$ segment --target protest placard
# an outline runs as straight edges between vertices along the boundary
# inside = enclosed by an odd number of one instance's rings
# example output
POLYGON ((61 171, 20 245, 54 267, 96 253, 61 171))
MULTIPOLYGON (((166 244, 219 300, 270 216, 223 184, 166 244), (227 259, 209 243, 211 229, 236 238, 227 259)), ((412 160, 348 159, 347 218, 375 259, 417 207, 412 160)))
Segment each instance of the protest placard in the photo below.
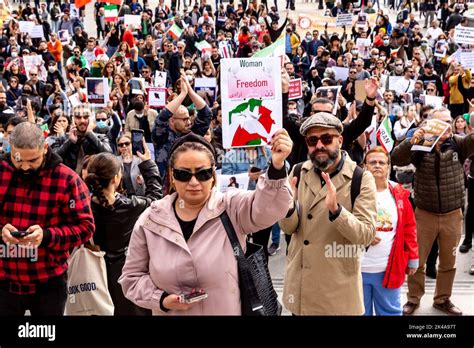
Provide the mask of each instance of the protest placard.
POLYGON ((465 44, 474 45, 474 27, 466 27, 459 25, 455 27, 454 39, 453 41, 458 44, 465 44))
POLYGON ((151 108, 157 108, 157 109, 165 107, 167 102, 167 89, 163 87, 149 87, 147 89, 148 103, 151 108))
POLYGON ((438 119, 429 119, 423 127, 425 131, 423 138, 418 142, 413 145, 411 149, 413 151, 418 151, 431 152, 431 151, 439 140, 441 136, 449 127, 449 123, 444 122, 438 119))
POLYGON ((163 88, 166 87, 167 76, 167 72, 159 71, 155 71, 155 76, 154 81, 155 87, 159 87, 163 88))
POLYGON ((86 78, 86 88, 87 102, 94 106, 100 106, 104 107, 107 106, 107 102, 109 101, 109 97, 108 78, 86 78))
POLYGON ((302 79, 300 78, 296 79, 293 79, 289 81, 289 97, 288 95, 289 100, 299 99, 302 98, 302 79))
POLYGON ((140 26, 141 26, 141 16, 139 15, 133 15, 125 14, 124 19, 124 24, 126 27, 132 25, 136 28, 140 26))
POLYGON ((248 189, 249 181, 249 176, 247 172, 243 173, 226 175, 222 174, 217 175, 217 187, 220 192, 224 192, 237 189, 246 190, 248 189))
POLYGON ((426 95, 424 97, 424 102, 425 106, 431 106, 434 108, 442 107, 444 98, 442 97, 426 95))
POLYGON ((59 30, 58 33, 58 37, 61 43, 69 42, 70 39, 69 32, 68 30, 59 30))
POLYGON ((349 68, 343 67, 339 67, 335 66, 331 68, 335 71, 335 78, 336 82, 339 81, 343 81, 347 80, 349 73, 349 68))
POLYGON ((41 55, 24 55, 23 58, 23 63, 26 71, 28 72, 35 68, 38 70, 39 74, 38 78, 43 81, 45 81, 47 76, 47 72, 41 55))
POLYGON ((221 80, 220 84, 222 107, 223 133, 223 148, 255 146, 269 144, 274 133, 282 127, 282 102, 280 57, 266 58, 255 58, 250 58, 221 59, 221 80))
POLYGON ((444 42, 436 42, 434 53, 434 56, 437 57, 442 58, 446 55, 447 49, 447 43, 443 41, 444 42))
POLYGON ((403 76, 390 76, 388 77, 389 81, 388 89, 393 90, 396 88, 401 78, 402 80, 403 78, 403 76))
POLYGON ((128 83, 130 87, 131 93, 132 94, 142 94, 144 95, 146 91, 145 83, 145 79, 143 78, 131 78, 128 83))
POLYGON ((472 50, 462 50, 460 53, 460 62, 464 68, 467 68, 474 69, 474 51, 472 50))
POLYGON ((44 38, 44 27, 41 25, 34 25, 30 35, 32 39, 33 38, 44 38))
POLYGON ((343 27, 345 26, 350 28, 352 26, 353 16, 351 13, 342 13, 337 15, 336 23, 336 27, 343 27))
POLYGON ((339 99, 340 94, 341 86, 333 86, 329 87, 319 87, 316 91, 316 97, 319 98, 326 98, 332 101, 334 105, 333 113, 335 114, 337 110, 339 99))
POLYGON ((72 109, 73 108, 81 104, 81 100, 80 100, 78 92, 73 94, 68 97, 68 98, 71 104, 72 109))
POLYGON ((356 46, 359 52, 359 57, 363 59, 369 59, 370 57, 370 50, 371 40, 366 38, 367 39, 362 38, 358 38, 356 42, 356 46))
POLYGON ((206 102, 209 107, 212 107, 217 97, 217 85, 216 78, 195 78, 194 85, 194 89, 198 95, 200 95, 206 102))
POLYGON ((31 33, 35 24, 34 22, 30 21, 19 21, 18 24, 19 24, 19 28, 21 33, 26 33, 31 35, 31 33))

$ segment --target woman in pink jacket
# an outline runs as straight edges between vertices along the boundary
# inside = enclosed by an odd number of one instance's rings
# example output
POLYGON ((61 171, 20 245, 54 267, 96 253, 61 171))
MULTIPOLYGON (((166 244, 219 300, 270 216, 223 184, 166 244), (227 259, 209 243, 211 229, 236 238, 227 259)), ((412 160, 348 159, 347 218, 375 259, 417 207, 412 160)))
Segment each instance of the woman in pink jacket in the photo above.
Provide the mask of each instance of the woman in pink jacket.
POLYGON ((286 131, 282 129, 275 134, 272 141, 272 161, 266 174, 259 179, 255 192, 237 190, 221 193, 216 190, 215 158, 214 149, 203 138, 193 134, 189 134, 177 140, 170 151, 169 170, 172 193, 161 200, 153 203, 141 216, 136 223, 129 246, 129 253, 119 281, 126 297, 139 306, 150 309, 156 315, 241 315, 241 309, 237 262, 229 240, 219 217, 226 210, 242 246, 245 247, 246 235, 268 227, 286 216, 293 204, 291 188, 288 183, 285 162, 292 149, 292 142, 286 131), (196 289, 202 289, 209 297, 191 304, 183 303, 181 295, 191 293, 196 289))

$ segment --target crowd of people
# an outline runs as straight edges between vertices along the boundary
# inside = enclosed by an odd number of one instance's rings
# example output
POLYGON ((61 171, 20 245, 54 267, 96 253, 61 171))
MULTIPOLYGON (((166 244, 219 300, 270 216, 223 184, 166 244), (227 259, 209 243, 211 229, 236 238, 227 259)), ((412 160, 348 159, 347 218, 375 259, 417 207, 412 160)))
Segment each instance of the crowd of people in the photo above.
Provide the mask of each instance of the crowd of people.
POLYGON ((474 46, 455 42, 455 27, 468 25, 466 0, 391 1, 386 5, 399 11, 395 19, 370 0, 359 9, 350 1, 325 1, 327 18, 354 13, 353 27, 339 30, 323 23, 321 28, 302 29, 294 15, 295 1, 287 1, 286 11, 259 0, 209 4, 204 0, 180 4, 180 0, 151 7, 148 1, 125 0, 111 16, 105 2, 92 3, 96 28, 86 27, 86 11, 65 0, 17 4, 2 0, 0 4, 0 147, 0 222, 3 246, 38 250, 37 261, 13 256, 0 258, 0 315, 63 315, 67 297, 67 259, 74 248, 93 242, 105 253, 108 288, 117 315, 241 315, 239 277, 236 258, 219 216, 226 211, 243 246, 247 237, 263 247, 267 259, 280 251, 282 231, 285 235, 287 256, 283 298, 285 308, 295 315, 413 315, 425 292, 425 277, 437 279, 433 307, 449 315, 462 315, 462 310, 451 302, 456 266, 456 250, 466 254, 472 247, 474 212, 474 86, 470 67, 462 65, 459 52, 474 46), (275 133, 269 145, 223 149, 223 120, 220 90, 214 97, 194 87, 196 79, 214 79, 219 87, 221 58, 248 58, 283 39, 285 48, 281 74, 283 128, 275 133), (425 140, 432 120, 448 125, 430 151, 412 151, 412 147, 425 140), (220 192, 216 186, 218 174, 230 175, 232 188, 239 188, 235 175, 249 173, 248 189, 220 192), (96 95, 108 91, 102 106, 95 106, 86 82, 91 78, 105 78, 108 85, 95 88, 96 95), (149 87, 165 87, 167 99, 162 108, 150 105, 149 87), (203 288, 208 298, 185 304, 182 295, 203 288), (289 98, 290 80, 302 79, 302 97, 289 98), (28 24, 42 27, 42 38, 25 30, 28 24), (124 24, 125 15, 140 15, 140 24, 124 24), (385 126, 390 142, 373 136, 385 126), (402 304, 401 288, 407 278, 407 302, 402 304), (137 132, 142 135, 135 150, 137 132))

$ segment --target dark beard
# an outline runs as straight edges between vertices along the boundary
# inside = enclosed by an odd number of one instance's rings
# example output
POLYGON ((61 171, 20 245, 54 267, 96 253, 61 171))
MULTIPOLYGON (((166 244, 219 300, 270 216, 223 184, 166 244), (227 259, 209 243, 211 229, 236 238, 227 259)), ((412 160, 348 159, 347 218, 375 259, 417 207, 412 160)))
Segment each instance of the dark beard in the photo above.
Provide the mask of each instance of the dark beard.
POLYGON ((325 171, 334 164, 337 159, 338 158, 340 153, 340 149, 336 149, 336 150, 332 152, 327 150, 322 150, 316 151, 316 150, 310 153, 309 156, 315 168, 322 170, 320 171, 325 171), (325 153, 329 156, 326 160, 322 161, 318 159, 317 160, 316 154, 320 154, 318 153, 325 153))

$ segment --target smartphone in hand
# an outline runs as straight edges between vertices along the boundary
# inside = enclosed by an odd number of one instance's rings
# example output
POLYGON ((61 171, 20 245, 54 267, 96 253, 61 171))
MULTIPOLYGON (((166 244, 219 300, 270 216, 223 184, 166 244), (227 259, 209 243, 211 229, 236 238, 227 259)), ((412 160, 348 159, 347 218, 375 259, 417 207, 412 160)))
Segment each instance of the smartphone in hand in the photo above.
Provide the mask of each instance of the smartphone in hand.
POLYGON ((193 293, 185 294, 181 295, 181 301, 184 303, 188 304, 200 301, 208 297, 208 294, 204 292, 197 292, 193 293))
POLYGON ((145 152, 143 147, 143 143, 144 131, 140 129, 132 129, 131 133, 132 137, 132 154, 136 156, 139 151, 142 155, 145 152))

